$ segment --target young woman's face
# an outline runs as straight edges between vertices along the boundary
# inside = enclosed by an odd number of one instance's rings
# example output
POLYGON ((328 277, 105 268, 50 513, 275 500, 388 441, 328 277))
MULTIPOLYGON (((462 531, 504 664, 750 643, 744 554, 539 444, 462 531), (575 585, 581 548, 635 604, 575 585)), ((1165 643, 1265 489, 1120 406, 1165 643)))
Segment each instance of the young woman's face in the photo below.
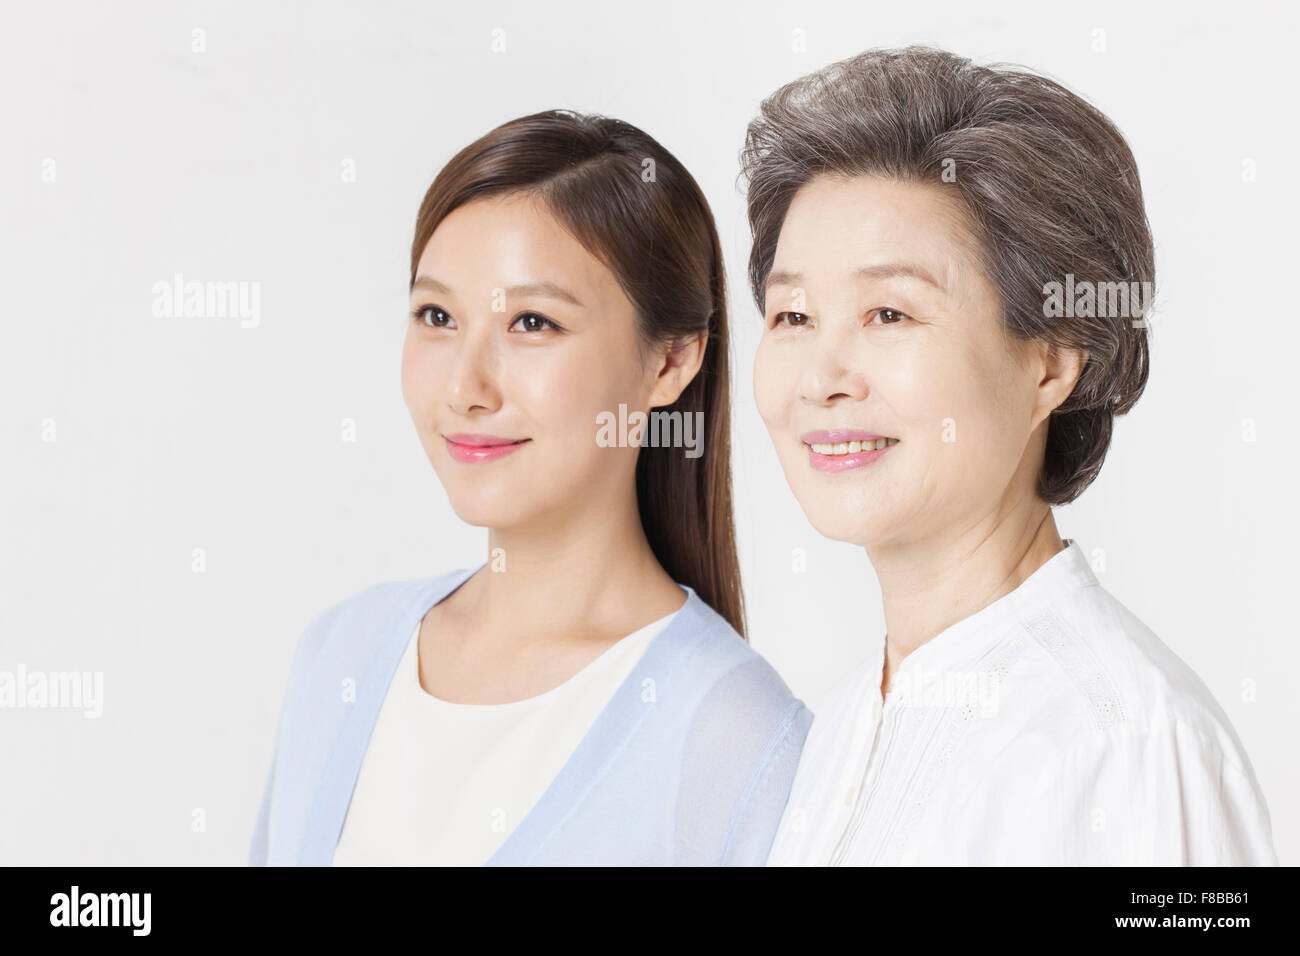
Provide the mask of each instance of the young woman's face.
POLYGON ((790 485, 813 525, 826 536, 867 546, 919 541, 939 529, 970 529, 1034 478, 1035 373, 1019 346, 1004 340, 998 296, 978 263, 977 248, 958 206, 938 186, 895 182, 874 177, 836 178, 820 177, 797 192, 781 230, 766 295, 765 330, 755 359, 755 396, 790 485), (870 435, 897 441, 879 450, 853 452, 870 435))
POLYGON ((402 362, 402 391, 422 443, 460 518, 472 524, 502 529, 538 519, 566 521, 565 509, 601 506, 615 487, 633 488, 637 448, 599 447, 597 417, 600 412, 644 408, 653 378, 639 348, 635 309, 611 272, 558 223, 542 204, 525 194, 475 200, 455 210, 440 223, 424 249, 418 265, 402 362))

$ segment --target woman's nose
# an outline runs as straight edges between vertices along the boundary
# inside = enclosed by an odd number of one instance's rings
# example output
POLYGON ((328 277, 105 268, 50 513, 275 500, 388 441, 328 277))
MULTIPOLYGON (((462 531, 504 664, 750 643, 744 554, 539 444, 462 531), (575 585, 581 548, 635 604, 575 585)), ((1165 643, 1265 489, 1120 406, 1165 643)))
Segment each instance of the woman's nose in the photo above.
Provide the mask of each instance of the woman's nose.
POLYGON ((500 405, 499 370, 500 364, 498 350, 489 329, 481 326, 459 336, 455 353, 446 382, 446 401, 448 406, 460 414, 468 414, 474 411, 493 411, 500 405))
POLYGON ((846 335, 834 329, 818 332, 810 347, 800 381, 800 400, 809 404, 821 406, 829 405, 841 400, 859 400, 867 396, 865 370, 855 366, 856 353, 846 335))

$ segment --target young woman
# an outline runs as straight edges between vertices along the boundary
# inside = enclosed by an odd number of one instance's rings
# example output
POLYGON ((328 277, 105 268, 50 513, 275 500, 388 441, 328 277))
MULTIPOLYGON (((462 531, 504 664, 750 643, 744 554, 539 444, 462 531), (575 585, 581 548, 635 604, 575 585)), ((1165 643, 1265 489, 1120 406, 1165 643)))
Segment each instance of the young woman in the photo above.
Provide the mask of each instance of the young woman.
POLYGON ((1098 474, 1116 416, 1134 405, 1148 377, 1145 311, 1154 278, 1153 249, 1133 155, 1109 119, 1056 83, 1024 71, 982 67, 937 49, 864 52, 773 93, 748 131, 745 158, 753 246, 749 276, 766 325, 755 362, 755 394, 790 485, 812 523, 826 536, 864 546, 882 590, 886 634, 870 643, 865 663, 818 712, 770 861, 777 864, 1250 864, 1275 862, 1267 809, 1243 746, 1204 683, 1162 642, 1100 585, 1079 543, 1060 537, 1051 508, 1076 498, 1098 474))
POLYGON ((402 364, 403 393, 421 442, 459 517, 488 529, 488 559, 477 569, 369 588, 325 613, 307 628, 296 653, 250 859, 268 864, 762 864, 770 846, 812 716, 745 640, 730 497, 727 337, 723 267, 711 211, 693 178, 657 141, 624 122, 554 110, 508 122, 461 151, 438 175, 419 209, 411 257, 411 307, 402 364))

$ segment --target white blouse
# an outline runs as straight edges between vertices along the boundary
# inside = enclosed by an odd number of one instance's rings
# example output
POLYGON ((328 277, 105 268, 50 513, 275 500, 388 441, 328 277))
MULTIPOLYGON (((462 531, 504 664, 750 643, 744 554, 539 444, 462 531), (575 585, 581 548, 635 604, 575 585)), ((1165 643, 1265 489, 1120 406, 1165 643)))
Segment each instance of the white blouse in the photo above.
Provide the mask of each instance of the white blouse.
POLYGON ((816 714, 768 865, 1276 865, 1268 811, 1245 751, 1220 706, 1192 670, 1100 585, 1077 542, 1066 538, 1066 546, 1012 592, 945 630, 904 658, 883 701, 880 692, 885 641, 816 714))
POLYGON ((489 705, 450 703, 427 693, 419 682, 418 622, 386 695, 366 751, 332 861, 334 866, 453 865, 478 866, 488 861, 541 796, 654 638, 670 624, 676 611, 619 640, 571 678, 545 693, 519 701, 489 705))

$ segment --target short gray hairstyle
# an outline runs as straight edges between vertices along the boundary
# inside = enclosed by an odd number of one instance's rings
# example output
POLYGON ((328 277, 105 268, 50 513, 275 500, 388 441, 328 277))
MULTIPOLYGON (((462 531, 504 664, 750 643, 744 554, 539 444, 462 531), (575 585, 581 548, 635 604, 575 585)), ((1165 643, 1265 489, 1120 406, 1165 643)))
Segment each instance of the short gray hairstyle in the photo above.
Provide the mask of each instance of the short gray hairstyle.
POLYGON ((1154 289, 1154 251, 1134 156, 1115 125, 1096 108, 1052 80, 1024 69, 1001 65, 983 66, 938 48, 871 49, 785 85, 762 102, 759 116, 750 123, 741 157, 753 242, 748 273, 756 305, 763 311, 766 285, 785 215, 797 190, 819 175, 871 175, 941 185, 954 191, 972 224, 984 267, 1001 298, 1004 328, 1016 336, 1087 351, 1087 359, 1072 394, 1052 413, 1037 492, 1049 505, 1071 502, 1097 477, 1110 444, 1114 417, 1130 410, 1145 388, 1149 364, 1148 323, 1124 317, 1050 316, 1044 306, 1047 282, 1123 283, 1125 288, 1154 289))

